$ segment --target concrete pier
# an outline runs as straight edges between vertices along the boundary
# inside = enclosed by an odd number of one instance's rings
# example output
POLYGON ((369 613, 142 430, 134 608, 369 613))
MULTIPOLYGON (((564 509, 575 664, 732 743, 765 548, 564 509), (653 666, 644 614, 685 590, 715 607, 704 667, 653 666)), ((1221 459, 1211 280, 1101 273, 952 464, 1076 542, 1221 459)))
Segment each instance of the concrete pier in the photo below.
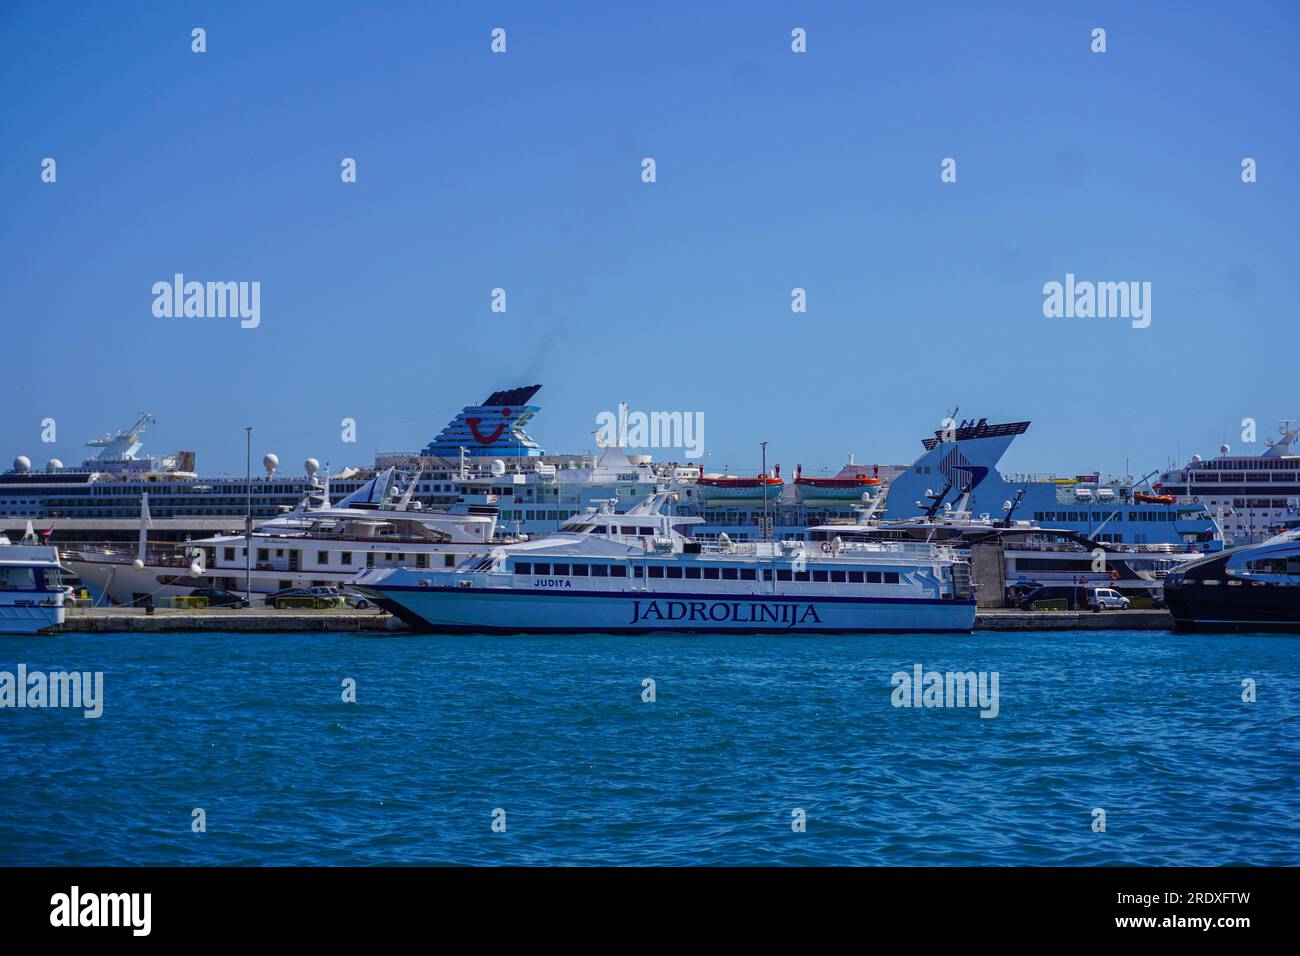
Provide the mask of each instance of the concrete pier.
POLYGON ((188 631, 291 632, 309 631, 332 632, 384 632, 395 628, 404 630, 406 626, 385 612, 374 609, 358 610, 347 608, 311 610, 276 610, 268 608, 234 608, 185 609, 157 608, 150 615, 144 608, 124 607, 104 608, 68 608, 65 621, 59 632, 165 632, 188 631))
POLYGON ((1170 631, 1174 628, 1172 617, 1166 609, 1094 611, 1023 611, 1012 609, 980 609, 976 615, 975 630, 997 630, 1001 631, 1022 630, 1114 630, 1170 631))

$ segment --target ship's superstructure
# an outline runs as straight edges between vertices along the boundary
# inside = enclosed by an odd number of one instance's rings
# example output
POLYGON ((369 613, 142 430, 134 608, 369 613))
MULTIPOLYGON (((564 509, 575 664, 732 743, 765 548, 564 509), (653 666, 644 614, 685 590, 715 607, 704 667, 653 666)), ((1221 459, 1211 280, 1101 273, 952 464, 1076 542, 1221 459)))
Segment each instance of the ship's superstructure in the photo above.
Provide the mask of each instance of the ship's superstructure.
POLYGON ((1166 471, 1155 486, 1158 493, 1203 504, 1217 519, 1229 544, 1236 545, 1261 542, 1300 523, 1300 455, 1292 454, 1292 445, 1300 434, 1291 419, 1281 422, 1278 438, 1268 442, 1264 453, 1257 455, 1234 455, 1227 444, 1221 445, 1219 456, 1207 461, 1196 455, 1182 467, 1166 471))
POLYGON ((923 454, 903 473, 891 480, 886 511, 890 518, 909 518, 933 501, 954 501, 965 495, 969 512, 1001 518, 1010 502, 1017 501, 1016 516, 1039 524, 1071 531, 1098 542, 1134 545, 1168 545, 1207 552, 1222 548, 1222 539, 1213 516, 1202 503, 1182 497, 1146 493, 1131 476, 1106 478, 1094 473, 1065 477, 1043 474, 1003 476, 996 467, 1011 443, 1029 428, 1030 421, 991 424, 982 419, 965 421, 923 440, 923 454))

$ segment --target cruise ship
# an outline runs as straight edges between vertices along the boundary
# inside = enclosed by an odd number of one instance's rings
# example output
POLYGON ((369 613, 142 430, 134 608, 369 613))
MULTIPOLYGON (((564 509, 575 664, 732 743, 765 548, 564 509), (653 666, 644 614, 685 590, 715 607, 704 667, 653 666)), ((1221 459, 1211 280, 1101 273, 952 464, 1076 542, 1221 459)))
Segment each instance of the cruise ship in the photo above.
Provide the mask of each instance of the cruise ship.
POLYGON ((700 524, 700 518, 675 514, 676 493, 660 492, 620 512, 611 501, 573 518, 557 533, 534 541, 497 547, 450 570, 376 569, 362 574, 353 586, 417 630, 444 633, 643 633, 663 631, 693 633, 795 633, 970 632, 976 615, 966 565, 942 545, 894 543, 846 544, 824 551, 800 541, 738 543, 695 541, 681 530, 700 524))
POLYGON ((1300 433, 1293 420, 1283 420, 1280 425, 1278 437, 1268 442, 1265 452, 1258 455, 1233 455, 1228 444, 1221 445, 1219 456, 1207 461, 1195 454, 1183 467, 1166 471, 1155 486, 1157 493, 1202 504, 1218 519, 1228 544, 1235 545, 1257 543, 1300 524, 1300 455, 1293 454, 1292 446, 1300 433))

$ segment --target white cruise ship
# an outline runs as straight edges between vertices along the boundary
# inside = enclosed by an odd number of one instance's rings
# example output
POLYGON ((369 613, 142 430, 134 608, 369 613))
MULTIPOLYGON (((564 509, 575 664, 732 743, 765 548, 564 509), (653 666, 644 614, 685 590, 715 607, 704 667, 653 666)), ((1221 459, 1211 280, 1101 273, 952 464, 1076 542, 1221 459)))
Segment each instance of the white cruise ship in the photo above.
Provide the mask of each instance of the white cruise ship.
POLYGON ((1292 445, 1300 434, 1291 419, 1280 424, 1279 437, 1267 443, 1266 451, 1258 455, 1233 455, 1227 443, 1221 446, 1219 456, 1207 461, 1195 454, 1183 467, 1166 471, 1155 486, 1159 493, 1201 504, 1218 519, 1228 544, 1241 545, 1261 542, 1300 523, 1300 455, 1292 454, 1292 445))
POLYGON ((976 615, 967 566, 943 546, 905 543, 845 544, 823 550, 799 541, 736 543, 726 540, 703 542, 689 538, 679 529, 700 524, 699 517, 672 515, 675 494, 661 491, 622 513, 610 502, 573 518, 554 536, 496 548, 451 570, 375 569, 357 578, 356 588, 418 630, 445 633, 638 633, 659 632, 784 633, 969 632, 976 615))

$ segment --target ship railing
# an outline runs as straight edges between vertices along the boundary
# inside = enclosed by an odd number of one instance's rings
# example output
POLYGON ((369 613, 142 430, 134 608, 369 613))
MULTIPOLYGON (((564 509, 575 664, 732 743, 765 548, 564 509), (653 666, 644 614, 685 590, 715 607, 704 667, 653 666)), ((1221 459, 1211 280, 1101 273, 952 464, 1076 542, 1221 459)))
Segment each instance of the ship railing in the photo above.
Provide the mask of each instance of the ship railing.
MULTIPOLYGON (((73 559, 99 562, 129 564, 135 561, 139 554, 138 548, 126 546, 106 546, 85 545, 60 549, 60 558, 66 556, 73 559)), ((186 553, 186 548, 163 550, 147 550, 144 559, 146 565, 153 566, 188 568, 195 559, 186 553)))
POLYGON ((831 557, 838 553, 882 553, 899 554, 914 557, 939 557, 951 560, 956 559, 956 553, 952 546, 931 542, 893 541, 880 542, 842 542, 837 548, 833 547, 830 552, 809 549, 807 553, 808 558, 831 557))

